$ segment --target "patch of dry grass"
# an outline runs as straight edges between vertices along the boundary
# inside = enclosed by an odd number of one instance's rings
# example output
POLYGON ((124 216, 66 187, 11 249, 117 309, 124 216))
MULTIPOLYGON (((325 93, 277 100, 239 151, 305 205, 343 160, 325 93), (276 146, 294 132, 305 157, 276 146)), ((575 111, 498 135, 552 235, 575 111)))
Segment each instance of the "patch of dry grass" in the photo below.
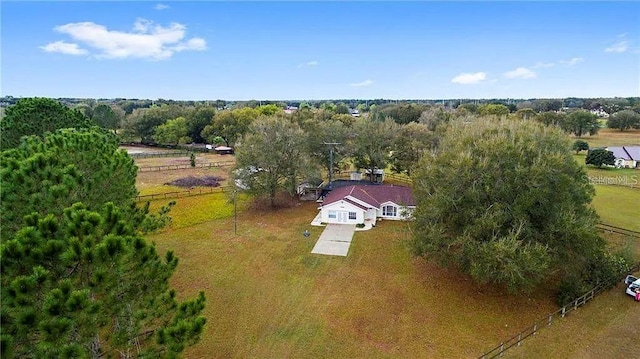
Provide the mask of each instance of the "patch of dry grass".
MULTIPOLYGON (((135 162, 138 167, 151 167, 155 166, 178 165, 190 165, 190 154, 178 157, 166 157, 144 158, 136 158, 135 162)), ((231 162, 235 161, 235 157, 228 155, 220 155, 213 153, 195 153, 196 157, 196 163, 231 162)))
POLYGON ((580 139, 586 141, 589 145, 590 148, 610 146, 640 145, 640 130, 634 130, 620 131, 615 129, 601 128, 597 135, 591 136, 587 135, 582 137, 571 136, 572 140, 580 139))
POLYGON ((179 179, 191 176, 197 177, 214 176, 223 178, 226 180, 220 182, 221 186, 226 186, 229 177, 228 168, 220 168, 215 167, 211 168, 191 168, 179 170, 144 172, 138 172, 136 186, 140 195, 146 195, 158 193, 163 193, 177 191, 184 191, 185 189, 180 187, 165 185, 163 184, 179 179))

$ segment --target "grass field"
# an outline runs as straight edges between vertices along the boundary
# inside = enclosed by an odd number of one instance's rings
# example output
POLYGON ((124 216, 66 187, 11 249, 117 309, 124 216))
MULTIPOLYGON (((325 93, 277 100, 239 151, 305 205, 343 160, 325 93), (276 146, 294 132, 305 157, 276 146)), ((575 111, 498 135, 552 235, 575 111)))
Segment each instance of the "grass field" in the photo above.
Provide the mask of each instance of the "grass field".
POLYGON ((589 145, 590 148, 612 146, 635 145, 640 145, 640 130, 634 130, 620 131, 615 129, 601 128, 597 135, 592 136, 586 135, 579 138, 571 135, 572 140, 580 139, 586 141, 589 145))

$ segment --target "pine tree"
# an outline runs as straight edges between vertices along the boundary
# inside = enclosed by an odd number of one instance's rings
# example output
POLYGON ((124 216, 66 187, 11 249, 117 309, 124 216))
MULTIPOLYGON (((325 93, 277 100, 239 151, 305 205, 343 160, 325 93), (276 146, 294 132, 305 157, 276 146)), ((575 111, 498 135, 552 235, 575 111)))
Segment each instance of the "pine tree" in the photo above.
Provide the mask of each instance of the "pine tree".
POLYGON ((48 214, 34 214, 27 216, 24 227, 11 239, 0 246, 1 260, 2 308, 1 349, 3 357, 25 357, 29 358, 52 357, 174 357, 187 346, 197 341, 205 323, 205 318, 200 316, 205 300, 202 291, 196 299, 179 303, 173 290, 168 288, 168 281, 179 260, 169 251, 163 261, 153 247, 137 234, 137 227, 126 211, 108 202, 98 211, 91 211, 79 203, 65 209, 61 218, 48 214))

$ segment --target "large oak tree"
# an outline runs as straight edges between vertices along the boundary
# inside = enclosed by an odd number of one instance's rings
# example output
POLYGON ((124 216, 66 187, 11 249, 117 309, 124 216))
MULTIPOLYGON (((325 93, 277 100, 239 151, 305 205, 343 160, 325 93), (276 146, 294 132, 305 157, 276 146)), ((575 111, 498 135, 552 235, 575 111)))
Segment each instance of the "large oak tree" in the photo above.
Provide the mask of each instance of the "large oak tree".
POLYGON ((414 241, 416 252, 458 267, 479 281, 505 284, 512 290, 532 288, 550 276, 565 278, 572 275, 581 276, 588 266, 602 256, 605 243, 594 228, 599 218, 589 204, 594 194, 594 190, 581 166, 573 160, 570 150, 571 145, 566 135, 557 127, 548 127, 532 121, 479 119, 473 122, 456 122, 448 128, 436 151, 424 157, 413 178, 414 189, 418 204, 415 212, 414 241))
POLYGON ((247 133, 242 139, 242 145, 237 147, 236 156, 237 169, 235 179, 251 194, 257 197, 267 197, 272 207, 276 205, 275 199, 279 190, 286 190, 293 196, 299 180, 308 168, 304 142, 305 136, 298 124, 283 116, 264 117, 258 118, 250 127, 247 133))

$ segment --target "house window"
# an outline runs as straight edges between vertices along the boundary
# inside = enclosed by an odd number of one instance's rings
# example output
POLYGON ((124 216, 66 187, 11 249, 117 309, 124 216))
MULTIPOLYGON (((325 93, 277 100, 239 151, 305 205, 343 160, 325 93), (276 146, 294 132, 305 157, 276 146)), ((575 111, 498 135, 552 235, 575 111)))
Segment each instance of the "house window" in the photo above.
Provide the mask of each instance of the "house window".
POLYGON ((332 219, 336 219, 337 217, 336 211, 329 211, 328 214, 328 218, 332 219))
POLYGON ((349 212, 349 220, 355 220, 356 218, 356 212, 349 212))
POLYGON ((383 207, 383 216, 388 217, 396 217, 397 215, 397 209, 395 206, 389 205, 383 207))

